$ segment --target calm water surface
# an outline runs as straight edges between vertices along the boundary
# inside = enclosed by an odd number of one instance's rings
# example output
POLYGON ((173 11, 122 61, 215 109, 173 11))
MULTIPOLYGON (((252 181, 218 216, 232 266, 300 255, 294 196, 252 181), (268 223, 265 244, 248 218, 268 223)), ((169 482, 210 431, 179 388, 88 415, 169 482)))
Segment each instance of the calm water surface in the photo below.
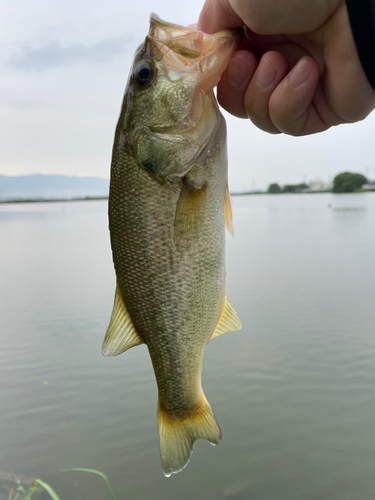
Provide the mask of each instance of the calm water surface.
POLYGON ((216 449, 204 441, 197 442, 191 462, 185 471, 168 479, 163 476, 159 457, 156 415, 157 390, 146 346, 140 346, 116 358, 102 358, 100 349, 111 312, 115 283, 110 250, 105 202, 4 205, 0 207, 0 470, 38 477, 53 485, 62 500, 106 500, 108 496, 98 477, 61 470, 76 467, 97 468, 108 475, 118 500, 234 499, 241 500, 374 500, 375 492, 375 193, 350 195, 294 195, 234 197, 235 238, 227 241, 227 294, 242 321, 244 330, 214 339, 206 349, 202 384, 223 431, 223 440, 216 449))

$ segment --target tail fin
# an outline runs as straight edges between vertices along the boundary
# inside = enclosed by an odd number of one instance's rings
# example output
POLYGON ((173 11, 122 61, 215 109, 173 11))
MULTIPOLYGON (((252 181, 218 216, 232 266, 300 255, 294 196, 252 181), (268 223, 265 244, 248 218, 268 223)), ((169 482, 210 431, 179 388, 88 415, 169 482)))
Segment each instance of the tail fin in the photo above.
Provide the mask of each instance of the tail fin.
POLYGON ((160 403, 158 403, 157 416, 159 431, 159 439, 160 453, 164 474, 168 477, 183 470, 189 462, 192 453, 195 440, 200 439, 207 439, 211 444, 216 445, 221 439, 221 432, 219 426, 208 402, 203 395, 203 404, 199 406, 196 410, 183 417, 177 417, 167 412, 161 408, 160 403))

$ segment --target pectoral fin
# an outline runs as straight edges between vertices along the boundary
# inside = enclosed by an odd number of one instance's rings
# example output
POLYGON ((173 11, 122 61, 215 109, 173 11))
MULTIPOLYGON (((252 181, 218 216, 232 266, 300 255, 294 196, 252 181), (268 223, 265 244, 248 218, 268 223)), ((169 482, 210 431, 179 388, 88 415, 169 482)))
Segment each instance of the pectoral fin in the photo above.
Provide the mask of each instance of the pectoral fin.
POLYGON ((211 339, 227 332, 236 331, 240 330, 243 327, 235 311, 231 305, 226 297, 225 298, 224 303, 220 317, 214 332, 211 339))
POLYGON ((120 354, 134 346, 144 343, 134 326, 124 303, 121 292, 117 284, 116 288, 114 304, 110 321, 102 347, 102 354, 105 356, 115 356, 120 354))
POLYGON ((224 199, 224 217, 225 227, 229 234, 233 237, 234 235, 233 219, 232 214, 232 210, 231 203, 228 186, 227 182, 226 187, 224 199))
POLYGON ((174 228, 174 240, 177 248, 181 249, 188 248, 195 243, 204 223, 204 219, 206 207, 206 194, 207 186, 205 185, 198 189, 188 184, 188 181, 185 181, 182 187, 176 210, 174 228))

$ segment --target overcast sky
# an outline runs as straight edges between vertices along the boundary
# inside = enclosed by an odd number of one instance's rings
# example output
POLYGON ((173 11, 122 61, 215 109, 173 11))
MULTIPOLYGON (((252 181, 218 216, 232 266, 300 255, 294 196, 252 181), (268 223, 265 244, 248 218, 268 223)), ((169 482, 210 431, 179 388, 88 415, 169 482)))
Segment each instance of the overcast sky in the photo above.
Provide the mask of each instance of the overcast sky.
MULTIPOLYGON (((110 159, 114 130, 119 113, 123 94, 134 51, 147 33, 149 14, 153 11, 166 20, 180 24, 189 24, 197 20, 203 0, 191 0, 185 2, 166 0, 105 0, 41 0, 34 2, 27 0, 0 0, 1 29, 0 34, 0 174, 16 175, 38 173, 54 173, 71 175, 109 177, 110 159)), ((251 123, 226 115, 228 127, 229 166, 230 188, 235 191, 257 188, 265 189, 271 181, 283 184, 320 179, 326 182, 340 171, 349 170, 365 173, 375 179, 375 114, 360 124, 341 126, 324 133, 305 138, 297 138, 269 135, 256 129, 251 123)))

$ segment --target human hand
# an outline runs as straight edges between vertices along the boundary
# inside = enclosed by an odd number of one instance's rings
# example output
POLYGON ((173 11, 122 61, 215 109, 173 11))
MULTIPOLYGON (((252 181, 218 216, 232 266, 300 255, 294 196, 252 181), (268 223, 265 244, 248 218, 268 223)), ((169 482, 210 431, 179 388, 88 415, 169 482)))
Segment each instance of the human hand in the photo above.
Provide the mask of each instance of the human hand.
POLYGON ((242 118, 249 117, 256 126, 269 133, 283 133, 298 136, 321 132, 335 125, 359 121, 365 118, 375 107, 375 94, 363 70, 358 56, 344 0, 206 0, 196 28, 210 34, 225 29, 246 26, 244 41, 234 55, 218 86, 218 101, 229 113, 242 118))

